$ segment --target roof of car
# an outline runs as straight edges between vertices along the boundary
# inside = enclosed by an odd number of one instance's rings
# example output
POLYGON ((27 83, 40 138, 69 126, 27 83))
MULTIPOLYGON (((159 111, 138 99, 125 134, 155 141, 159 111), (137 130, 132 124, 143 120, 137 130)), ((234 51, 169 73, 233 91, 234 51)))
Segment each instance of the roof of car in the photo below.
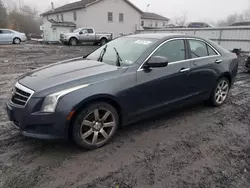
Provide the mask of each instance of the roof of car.
POLYGON ((174 33, 176 34, 168 33, 148 33, 146 34, 138 34, 126 36, 129 37, 144 38, 160 39, 168 38, 172 38, 179 37, 188 36, 184 34, 178 34, 174 33))

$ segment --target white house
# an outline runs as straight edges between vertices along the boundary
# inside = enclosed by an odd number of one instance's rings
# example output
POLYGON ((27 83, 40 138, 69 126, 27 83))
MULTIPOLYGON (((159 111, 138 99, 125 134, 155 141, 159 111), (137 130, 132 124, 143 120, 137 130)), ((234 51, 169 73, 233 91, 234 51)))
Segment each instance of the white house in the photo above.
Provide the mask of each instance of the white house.
POLYGON ((141 19, 141 26, 144 28, 162 28, 166 27, 169 21, 169 19, 160 15, 159 15, 155 13, 148 12, 144 12, 143 14, 142 12, 141 19))
POLYGON ((128 0, 82 0, 77 2, 71 3, 54 9, 52 3, 52 10, 49 11, 42 14, 43 20, 44 39, 52 41, 58 41, 60 33, 67 31, 71 31, 73 28, 88 27, 93 27, 96 31, 103 32, 112 32, 114 37, 120 36, 121 35, 135 33, 135 30, 142 29, 141 24, 141 15, 143 12, 128 0))

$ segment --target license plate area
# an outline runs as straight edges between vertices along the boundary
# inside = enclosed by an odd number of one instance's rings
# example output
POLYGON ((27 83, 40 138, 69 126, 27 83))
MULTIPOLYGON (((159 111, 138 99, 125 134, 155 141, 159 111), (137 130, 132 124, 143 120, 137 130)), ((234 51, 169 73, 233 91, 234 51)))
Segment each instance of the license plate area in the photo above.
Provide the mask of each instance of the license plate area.
POLYGON ((15 128, 19 129, 20 123, 16 120, 12 109, 10 109, 12 108, 7 105, 6 108, 7 114, 9 118, 9 119, 11 122, 11 123, 15 128))

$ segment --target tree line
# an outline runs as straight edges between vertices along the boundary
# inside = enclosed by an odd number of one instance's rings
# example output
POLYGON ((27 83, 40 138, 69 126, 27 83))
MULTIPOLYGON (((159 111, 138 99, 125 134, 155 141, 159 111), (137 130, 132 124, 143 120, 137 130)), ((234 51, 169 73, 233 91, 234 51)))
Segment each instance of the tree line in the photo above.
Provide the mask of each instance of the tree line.
POLYGON ((41 19, 38 15, 36 10, 31 8, 31 7, 26 5, 18 9, 16 4, 12 5, 11 9, 7 9, 2 0, 0 0, 0 28, 5 28, 12 29, 18 31, 23 32, 27 34, 31 33, 35 33, 39 34, 41 33, 40 28, 41 23, 42 25, 42 21, 41 19))

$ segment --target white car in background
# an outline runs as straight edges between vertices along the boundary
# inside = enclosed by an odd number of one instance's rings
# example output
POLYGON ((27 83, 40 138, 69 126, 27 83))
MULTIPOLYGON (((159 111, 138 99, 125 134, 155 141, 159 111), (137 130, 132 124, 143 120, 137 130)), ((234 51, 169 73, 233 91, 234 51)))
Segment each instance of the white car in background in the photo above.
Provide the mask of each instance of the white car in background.
POLYGON ((25 33, 21 33, 17 31, 9 29, 1 29, 0 27, 0 43, 5 43, 20 44, 21 42, 25 42, 27 39, 26 35, 25 33))

